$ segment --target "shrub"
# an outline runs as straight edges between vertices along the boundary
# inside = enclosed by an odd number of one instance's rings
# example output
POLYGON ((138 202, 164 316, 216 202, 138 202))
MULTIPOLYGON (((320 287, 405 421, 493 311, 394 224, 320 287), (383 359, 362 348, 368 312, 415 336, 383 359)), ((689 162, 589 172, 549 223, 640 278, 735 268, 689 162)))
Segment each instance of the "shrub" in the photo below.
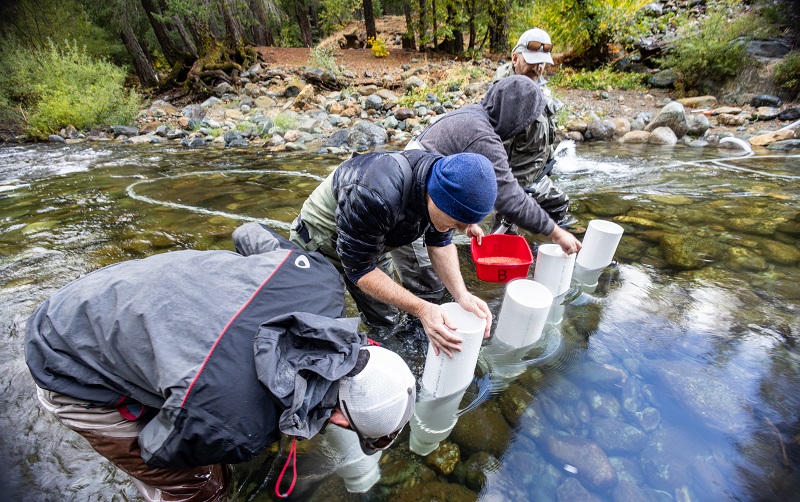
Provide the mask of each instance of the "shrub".
POLYGON ((680 38, 676 39, 665 55, 659 62, 664 67, 674 69, 680 76, 676 85, 679 90, 700 89, 712 84, 718 85, 735 76, 746 64, 746 45, 747 37, 765 36, 769 34, 769 28, 762 18, 752 13, 731 13, 726 9, 720 9, 709 13, 707 17, 694 23, 683 25, 679 31, 680 38))
POLYGON ((776 84, 780 87, 796 95, 800 94, 800 51, 796 50, 787 54, 779 64, 775 67, 773 75, 776 84))
POLYGON ((279 128, 285 130, 295 129, 297 123, 296 119, 293 115, 289 114, 284 114, 282 113, 275 117, 274 121, 274 125, 279 128))
POLYGON ((328 71, 337 76, 343 72, 343 68, 336 63, 335 49, 331 47, 318 46, 311 49, 309 55, 309 65, 321 68, 328 71))
POLYGON ((638 11, 651 0, 552 0, 548 2, 533 2, 520 4, 512 18, 517 20, 513 24, 509 40, 514 45, 521 33, 533 27, 539 27, 548 32, 558 52, 571 51, 578 57, 597 55, 606 56, 609 44, 618 42, 628 37, 637 26, 632 21, 638 11))
POLYGON ((648 75, 635 73, 622 73, 614 71, 608 65, 596 70, 575 70, 568 68, 564 68, 560 70, 549 79, 549 83, 553 87, 593 90, 602 90, 610 88, 621 90, 641 90, 646 88, 645 83, 648 75))
POLYGON ((369 37, 368 42, 371 46, 372 51, 375 57, 379 58, 388 56, 390 53, 387 47, 385 42, 382 38, 374 37, 369 37))
POLYGON ((124 124, 131 123, 139 108, 140 99, 136 92, 124 90, 123 84, 126 77, 125 71, 103 59, 94 58, 74 42, 66 42, 62 48, 49 41, 45 50, 37 53, 21 49, 15 51, 15 65, 11 66, 12 73, 4 83, 15 87, 3 89, 3 93, 22 104, 26 133, 35 138, 43 138, 58 132, 60 128, 70 124, 80 129, 95 125, 124 124))

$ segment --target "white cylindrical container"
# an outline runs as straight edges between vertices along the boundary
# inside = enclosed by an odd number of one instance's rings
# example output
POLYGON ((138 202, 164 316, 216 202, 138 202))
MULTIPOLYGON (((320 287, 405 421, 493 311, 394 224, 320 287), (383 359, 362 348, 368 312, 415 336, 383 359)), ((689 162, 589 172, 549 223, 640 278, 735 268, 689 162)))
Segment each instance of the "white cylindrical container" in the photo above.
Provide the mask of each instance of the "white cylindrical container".
POLYGON ((582 243, 582 248, 578 253, 576 264, 581 266, 587 270, 594 270, 603 268, 609 265, 612 261, 614 254, 619 243, 624 230, 621 226, 615 223, 603 220, 593 220, 590 221, 582 243))
POLYGON ((457 422, 458 407, 466 391, 466 388, 461 391, 445 398, 431 399, 426 400, 425 394, 421 392, 421 399, 417 404, 414 415, 410 421, 410 438, 409 445, 412 452, 423 456, 428 455, 438 447, 441 441, 448 437, 457 422))
POLYGON ((363 493, 367 491, 379 480, 381 475, 378 463, 381 457, 380 451, 373 455, 365 455, 361 449, 357 434, 353 431, 329 423, 324 435, 327 446, 332 450, 330 454, 338 464, 335 472, 343 481, 347 490, 352 493, 363 493))
POLYGON ((429 344, 422 380, 422 387, 434 398, 448 396, 465 389, 472 380, 486 325, 486 320, 478 317, 474 314, 465 310, 456 303, 446 303, 441 306, 447 315, 456 325, 458 329, 449 331, 462 340, 460 351, 452 351, 453 357, 448 356, 440 350, 439 356, 435 355, 433 347, 429 344))
POLYGON ((534 276, 533 280, 548 287, 554 298, 563 294, 569 289, 576 257, 576 254, 568 255, 556 244, 543 244, 538 247, 534 276))
POLYGON ((576 263, 574 270, 573 276, 580 284, 580 289, 585 293, 593 293, 596 289, 598 282, 600 276, 604 270, 604 267, 589 270, 584 268, 580 263, 576 263))
POLYGON ((516 349, 533 344, 540 338, 553 301, 553 295, 547 287, 537 282, 525 279, 520 279, 508 282, 495 333, 495 338, 516 349))

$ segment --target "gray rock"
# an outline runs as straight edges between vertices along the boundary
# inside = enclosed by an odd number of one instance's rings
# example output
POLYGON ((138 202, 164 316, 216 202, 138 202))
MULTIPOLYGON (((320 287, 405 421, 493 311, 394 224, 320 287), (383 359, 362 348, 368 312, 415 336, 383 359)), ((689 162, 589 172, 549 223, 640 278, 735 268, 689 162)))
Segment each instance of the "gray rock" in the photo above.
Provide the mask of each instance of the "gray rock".
POLYGON ((631 120, 630 126, 631 132, 638 131, 643 131, 646 125, 644 121, 639 118, 635 118, 632 122, 631 120))
POLYGON ((768 150, 783 151, 788 151, 800 149, 800 139, 792 139, 786 140, 778 141, 767 146, 768 150))
POLYGON ((657 488, 671 493, 678 488, 692 485, 692 461, 691 457, 692 453, 697 451, 697 444, 680 430, 675 428, 667 428, 659 431, 650 438, 649 444, 642 452, 640 456, 640 465, 647 480, 657 488))
POLYGON ((424 88, 425 84, 420 78, 415 76, 411 76, 404 81, 403 85, 403 89, 407 91, 408 90, 419 88, 424 88))
POLYGON ((189 147, 202 147, 206 146, 206 142, 204 138, 196 137, 192 139, 185 138, 180 141, 181 145, 189 147))
POLYGON ((674 132, 677 138, 682 138, 688 131, 689 127, 687 121, 684 107, 680 103, 673 101, 663 107, 653 119, 647 125, 644 130, 652 132, 659 127, 668 127, 674 132))
POLYGON ((342 147, 348 143, 349 130, 343 129, 337 131, 329 137, 325 145, 325 146, 330 147, 342 147))
POLYGON ((691 114, 686 117, 688 129, 687 134, 694 137, 702 137, 710 127, 710 123, 706 115, 699 113, 691 114))
POLYGON ((752 55, 759 57, 772 58, 779 58, 785 56, 790 51, 790 47, 782 42, 774 40, 756 40, 749 42, 747 48, 747 52, 752 55))
POLYGON ((295 97, 299 95, 301 89, 296 85, 290 85, 285 88, 283 93, 285 97, 295 97))
POLYGON ((701 148, 705 147, 709 145, 709 142, 701 139, 697 139, 692 141, 687 145, 694 148, 701 148))
POLYGON ((213 88, 215 95, 220 97, 228 93, 232 93, 236 91, 230 84, 226 82, 222 82, 213 88))
POLYGON ((613 139, 616 131, 616 126, 612 120, 597 120, 590 123, 587 130, 588 136, 591 136, 591 139, 597 141, 609 141, 613 139))
POLYGON ((618 141, 623 144, 643 144, 648 142, 651 133, 641 130, 635 130, 629 132, 619 139, 618 141))
POLYGON ((593 421, 590 438, 594 441, 607 453, 636 453, 642 450, 647 437, 643 431, 622 421, 608 418, 597 418, 593 421))
POLYGON ((243 137, 239 132, 235 131, 227 131, 224 135, 223 139, 224 139, 225 143, 228 144, 234 141, 235 141, 243 139, 243 137))
POLYGON ((653 17, 660 17, 663 13, 662 6, 658 3, 655 2, 648 4, 641 8, 640 12, 648 16, 653 17))
POLYGON ((800 119, 800 108, 795 107, 791 107, 784 110, 778 115, 778 119, 784 121, 795 121, 800 119))
MULTIPOLYGON (((211 97, 207 99, 202 103, 200 104, 201 108, 206 109, 216 105, 222 104, 222 102, 219 98, 215 97, 211 97)), ((202 116, 198 116, 198 118, 202 118, 202 116)), ((204 116, 205 112, 203 112, 204 116)))
POLYGON ((139 130, 135 127, 127 126, 111 126, 115 136, 116 135, 124 135, 130 137, 138 135, 139 130))
POLYGON ((765 94, 760 95, 756 96, 751 100, 751 104, 754 108, 765 107, 771 107, 778 108, 782 106, 782 100, 776 96, 765 94))
POLYGON ((65 138, 64 138, 59 135, 52 134, 48 136, 48 140, 49 142, 60 143, 66 143, 66 142, 65 138))
POLYGON ((648 143, 652 144, 672 146, 677 144, 678 139, 676 134, 668 127, 656 127, 651 133, 648 139, 648 143))
POLYGON ((381 110, 383 107, 383 101, 381 97, 375 94, 371 94, 365 99, 364 103, 363 108, 367 110, 381 110))
POLYGON ((382 126, 386 129, 396 129, 399 123, 399 122, 395 116, 388 116, 384 121, 382 126))
POLYGON ((650 112, 639 112, 635 117, 635 119, 640 120, 646 125, 653 119, 653 114, 650 112))
POLYGON ((547 436, 544 441, 544 445, 548 453, 560 463, 570 465, 577 469, 577 476, 581 483, 593 488, 612 489, 618 482, 617 474, 603 450, 596 444, 582 437, 570 436, 547 436))
POLYGON ((557 502, 602 502, 602 499, 588 491, 576 478, 567 478, 557 489, 557 502))
POLYGON ((781 111, 779 108, 767 106, 758 107, 754 114, 754 116, 761 120, 766 121, 775 119, 780 115, 781 111))
POLYGON ((649 84, 654 87, 659 88, 669 88, 674 86, 674 84, 678 77, 677 72, 671 69, 667 69, 652 75, 648 80, 649 84))
MULTIPOLYGON (((205 110, 203 106, 196 104, 192 104, 184 107, 181 112, 183 116, 189 118, 202 119, 205 115, 205 110)), ((216 98, 208 98, 211 99, 218 99, 216 98)))

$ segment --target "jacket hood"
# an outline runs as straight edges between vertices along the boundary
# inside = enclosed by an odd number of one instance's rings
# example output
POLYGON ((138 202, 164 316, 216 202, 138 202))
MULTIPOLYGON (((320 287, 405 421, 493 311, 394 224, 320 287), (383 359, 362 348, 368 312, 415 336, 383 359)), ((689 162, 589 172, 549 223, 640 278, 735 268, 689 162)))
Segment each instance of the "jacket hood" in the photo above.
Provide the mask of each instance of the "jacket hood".
POLYGON ((270 391, 284 409, 277 423, 283 433, 308 439, 320 431, 332 414, 337 402, 339 379, 355 368, 360 348, 366 337, 358 332, 360 318, 346 318, 334 319, 309 313, 296 312, 275 317, 261 325, 254 341, 255 364, 259 381, 270 391))
POLYGON ((479 105, 486 111, 490 123, 496 133, 504 141, 517 135, 541 115, 545 107, 545 100, 539 87, 528 76, 514 75, 501 80, 491 87, 479 105))

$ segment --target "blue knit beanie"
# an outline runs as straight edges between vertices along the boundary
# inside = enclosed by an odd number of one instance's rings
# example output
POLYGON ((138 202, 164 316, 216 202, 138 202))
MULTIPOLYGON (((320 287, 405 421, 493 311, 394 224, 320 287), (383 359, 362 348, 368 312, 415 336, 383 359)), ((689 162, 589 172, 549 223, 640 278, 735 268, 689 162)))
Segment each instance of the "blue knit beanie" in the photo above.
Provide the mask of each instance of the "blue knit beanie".
POLYGON ((488 159, 482 155, 471 153, 462 153, 444 157, 435 162, 431 168, 427 182, 427 190, 434 204, 446 214, 461 223, 472 224, 481 222, 491 211, 495 202, 497 191, 497 183, 493 168, 488 159))

